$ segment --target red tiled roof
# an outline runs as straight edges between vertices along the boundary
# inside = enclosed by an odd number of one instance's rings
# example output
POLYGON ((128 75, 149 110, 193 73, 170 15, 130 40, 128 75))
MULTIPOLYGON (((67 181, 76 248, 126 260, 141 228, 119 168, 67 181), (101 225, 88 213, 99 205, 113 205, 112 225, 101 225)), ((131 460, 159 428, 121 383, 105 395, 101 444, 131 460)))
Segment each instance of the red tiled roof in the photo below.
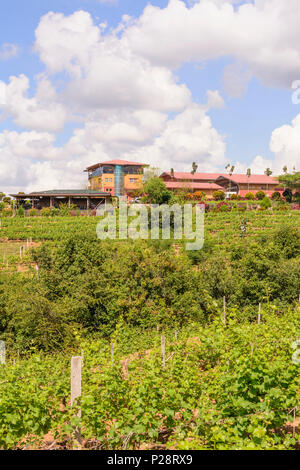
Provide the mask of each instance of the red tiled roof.
POLYGON ((167 189, 189 189, 204 190, 209 189, 216 190, 220 190, 224 191, 224 188, 214 183, 198 182, 200 183, 190 182, 165 182, 167 189))
MULTIPOLYGON (((224 177, 238 184, 244 184, 242 183, 251 184, 263 184, 278 185, 278 181, 271 176, 263 175, 258 175, 254 174, 249 177, 245 174, 234 174, 230 176, 226 173, 197 173, 193 174, 189 172, 174 172, 174 180, 195 180, 216 181, 220 177, 224 177)), ((166 172, 161 175, 161 179, 165 176, 171 177, 171 172, 166 172)))
MULTIPOLYGON (((193 174, 189 172, 174 172, 174 179, 181 180, 200 180, 213 181, 217 179, 217 178, 222 175, 218 173, 197 173, 193 174)), ((171 177, 171 173, 169 172, 165 172, 159 177, 164 178, 162 177, 167 176, 171 177)))
POLYGON ((245 174, 232 174, 234 175, 230 176, 227 174, 220 174, 219 177, 221 176, 231 180, 232 181, 238 184, 262 184, 277 185, 279 184, 277 180, 270 176, 264 175, 260 175, 254 174, 249 177, 245 174))

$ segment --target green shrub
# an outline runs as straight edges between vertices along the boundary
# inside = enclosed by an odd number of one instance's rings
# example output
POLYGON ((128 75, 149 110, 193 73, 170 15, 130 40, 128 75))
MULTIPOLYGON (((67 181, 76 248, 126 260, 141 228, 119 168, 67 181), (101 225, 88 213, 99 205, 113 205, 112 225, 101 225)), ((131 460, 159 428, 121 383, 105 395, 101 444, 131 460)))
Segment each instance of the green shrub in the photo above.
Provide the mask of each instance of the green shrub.
POLYGON ((38 216, 39 212, 37 209, 33 208, 28 211, 28 216, 30 217, 34 217, 38 216))
POLYGON ((271 208, 272 206, 271 200, 266 195, 263 200, 260 203, 261 207, 265 209, 271 208))
POLYGON ((41 208, 40 214, 41 216, 46 217, 50 217, 51 215, 51 208, 46 207, 42 209, 41 208))
POLYGON ((25 215, 25 210, 21 205, 17 210, 17 216, 20 217, 24 217, 25 215))
POLYGON ((259 200, 263 200, 265 198, 266 194, 265 195, 264 191, 258 191, 256 194, 256 199, 259 200))
POLYGON ((218 201, 220 200, 221 201, 225 199, 225 192, 220 190, 218 190, 213 192, 213 198, 218 201))
POLYGON ((247 194, 246 192, 245 199, 248 200, 255 200, 255 196, 252 192, 248 192, 247 194))
POLYGON ((280 192, 276 191, 272 193, 271 198, 273 200, 277 200, 277 201, 281 199, 281 195, 280 192))
POLYGON ((8 207, 5 207, 2 212, 3 216, 6 217, 10 217, 13 215, 13 211, 12 208, 8 207))

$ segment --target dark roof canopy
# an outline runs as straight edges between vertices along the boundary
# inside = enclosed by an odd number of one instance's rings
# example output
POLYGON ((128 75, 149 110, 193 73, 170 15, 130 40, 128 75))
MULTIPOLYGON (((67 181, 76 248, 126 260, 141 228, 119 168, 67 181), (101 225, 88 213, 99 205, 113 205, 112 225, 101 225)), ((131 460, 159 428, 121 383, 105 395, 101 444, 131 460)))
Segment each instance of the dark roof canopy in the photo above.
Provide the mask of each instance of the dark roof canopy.
POLYGON ((27 198, 31 199, 35 197, 70 197, 68 196, 75 197, 109 197, 111 193, 102 191, 92 190, 80 190, 76 189, 74 190, 57 190, 45 191, 33 192, 25 194, 20 193, 16 194, 11 194, 12 197, 19 198, 27 198))

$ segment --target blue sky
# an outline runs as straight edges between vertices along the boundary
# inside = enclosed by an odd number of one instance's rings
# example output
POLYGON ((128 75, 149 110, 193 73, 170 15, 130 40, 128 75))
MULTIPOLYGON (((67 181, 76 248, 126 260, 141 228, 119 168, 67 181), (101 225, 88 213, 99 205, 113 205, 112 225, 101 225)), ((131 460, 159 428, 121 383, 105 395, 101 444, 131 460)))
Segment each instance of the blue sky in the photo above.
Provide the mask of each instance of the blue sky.
MULTIPOLYGON (((294 62, 278 67, 276 63, 276 43, 257 43, 253 32, 253 39, 241 37, 240 49, 225 36, 226 48, 216 44, 216 34, 201 37, 202 20, 209 8, 231 8, 230 3, 222 0, 202 0, 182 6, 180 0, 150 0, 119 0, 103 3, 97 0, 11 0, 0 7, 0 80, 7 86, 11 77, 25 76, 28 81, 28 91, 20 93, 19 98, 6 106, 0 125, 0 152, 1 148, 1 134, 16 132, 21 142, 30 133, 41 134, 41 141, 47 141, 45 156, 40 157, 26 147, 23 160, 20 149, 13 149, 12 134, 7 134, 2 153, 3 164, 0 168, 0 183, 4 184, 4 168, 12 153, 14 178, 6 187, 11 188, 31 187, 42 184, 41 168, 48 168, 52 183, 58 185, 67 166, 72 175, 79 171, 82 152, 73 154, 70 140, 76 133, 76 145, 86 145, 87 155, 82 160, 82 166, 104 158, 128 156, 148 160, 155 165, 161 160, 161 148, 167 145, 170 134, 175 135, 178 126, 185 125, 180 142, 171 141, 172 154, 167 155, 163 167, 174 166, 177 170, 186 169, 197 156, 196 146, 199 145, 199 164, 204 170, 223 169, 226 162, 236 163, 241 170, 252 165, 254 169, 270 164, 275 170, 283 163, 299 164, 297 130, 291 123, 299 113, 299 107, 292 103, 291 82, 300 78, 294 62), (166 83, 161 86, 170 96, 170 102, 162 107, 136 102, 134 91, 129 90, 126 105, 108 101, 103 106, 100 95, 92 114, 83 95, 73 110, 75 88, 70 91, 68 87, 74 78, 71 68, 72 60, 79 63, 84 77, 88 75, 96 62, 101 75, 101 60, 96 57, 95 47, 101 48, 101 39, 94 45, 87 45, 86 56, 91 49, 95 55, 90 65, 84 64, 84 51, 80 58, 70 59, 69 65, 50 68, 55 56, 66 44, 51 44, 51 36, 56 37, 56 25, 60 28, 58 15, 51 22, 44 21, 40 40, 35 35, 43 17, 51 12, 63 14, 64 21, 79 11, 89 12, 91 22, 86 27, 92 29, 102 23, 108 23, 102 35, 107 42, 112 30, 118 27, 124 15, 130 15, 132 23, 142 17, 142 22, 126 25, 117 36, 137 58, 139 69, 145 66, 148 74, 162 67, 166 83), (37 124, 30 114, 33 109, 42 117, 49 104, 45 96, 36 95, 41 78, 37 78, 40 73, 54 88, 57 94, 53 112, 62 110, 72 118, 65 117, 61 126, 37 124), (247 69, 249 77, 243 91, 235 97, 226 84, 223 72, 236 63, 247 69), (183 11, 194 30, 196 48, 192 42, 188 42, 189 28, 183 34, 177 17, 183 11), (187 123, 189 119, 199 119, 199 128, 191 129, 194 139, 189 150, 187 123), (208 91, 216 92, 223 103, 205 107, 208 91), (140 131, 142 136, 126 138, 115 134, 120 127, 134 134, 140 131), (265 63, 255 59, 255 47, 259 56, 262 46, 268 48, 265 63), (86 127, 97 129, 97 139, 92 146, 87 143, 90 130, 86 127), (32 165, 32 178, 17 168, 32 165), (150 4, 160 8, 152 11, 144 18, 145 7, 150 4), (16 48, 10 57, 3 56, 7 46, 16 48), (175 92, 181 95, 173 106, 171 97, 175 92), (291 142, 285 142, 290 132, 294 147, 287 149, 291 142), (163 43, 170 43, 170 57, 163 43), (210 124, 202 124, 206 116, 210 118, 210 124), (29 117, 24 119, 22 114, 26 108, 29 117), (275 131, 274 143, 270 145, 270 138, 275 131), (199 15, 199 30, 194 19, 199 15), (114 129, 108 128, 108 123, 114 122, 114 129), (83 135, 77 136, 76 129, 81 130, 83 135), (171 36, 178 26, 178 35, 171 36), (185 156, 180 158, 180 148, 185 156), (177 58, 174 36, 178 49, 177 58), (258 165, 257 155, 262 159, 258 165), (152 128, 148 130, 150 118, 152 128), (111 133, 110 142, 106 137, 111 133), (106 136, 104 146, 102 136, 106 136), (140 127, 136 132, 135 125, 140 127)), ((249 31, 251 31, 252 12, 259 16, 268 29, 271 12, 253 3, 249 21, 249 31)), ((228 11, 216 12, 215 17, 222 27, 232 16, 238 22, 238 5, 229 16, 228 11)), ((294 46, 296 52, 295 37, 297 30, 290 45, 286 44, 287 36, 282 36, 282 56, 284 62, 285 51, 294 46)), ((289 13, 300 17, 299 7, 295 1, 291 0, 289 13)), ((269 0, 274 6, 284 8, 284 0, 269 0)), ((122 96, 127 95, 127 85, 122 83, 122 96)), ((147 86, 143 87, 135 93, 147 93, 147 86)), ((278 10, 278 21, 283 21, 282 10, 278 10)), ((121 76, 113 86, 117 87, 123 81, 121 76)), ((24 84, 19 80, 16 86, 20 91, 24 84)), ((288 32, 290 22, 287 16, 285 26, 288 32)), ((214 21, 214 17, 208 14, 208 21, 214 21)), ((82 181, 74 178, 74 185, 82 181)), ((89 82, 81 77, 88 88, 89 82)))

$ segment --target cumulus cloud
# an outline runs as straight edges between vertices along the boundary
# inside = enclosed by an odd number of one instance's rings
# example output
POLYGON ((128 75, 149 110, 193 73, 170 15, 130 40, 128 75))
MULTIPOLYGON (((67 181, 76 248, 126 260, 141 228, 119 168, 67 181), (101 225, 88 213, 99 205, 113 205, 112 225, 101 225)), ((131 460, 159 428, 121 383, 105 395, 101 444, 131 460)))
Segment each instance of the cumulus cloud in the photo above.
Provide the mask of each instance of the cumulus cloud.
POLYGON ((205 170, 210 171, 225 163, 226 145, 223 138, 214 128, 207 113, 207 104, 203 105, 192 104, 170 120, 166 114, 148 110, 123 111, 123 110, 104 116, 96 121, 88 121, 82 129, 76 129, 67 143, 61 147, 56 147, 54 134, 38 132, 19 133, 6 131, 0 135, 0 149, 2 168, 0 167, 0 183, 3 190, 11 190, 19 180, 26 191, 39 189, 84 187, 87 182, 83 169, 94 163, 120 157, 144 162, 167 170, 172 167, 190 170, 191 161, 195 161, 205 170))
POLYGON ((299 170, 300 162, 300 115, 299 113, 293 121, 291 125, 284 125, 274 130, 271 137, 270 145, 270 149, 275 155, 275 163, 276 169, 281 171, 285 164, 291 171, 294 166, 299 170))
POLYGON ((50 74, 54 74, 65 71, 69 74, 71 80, 63 92, 63 97, 68 103, 72 103, 77 111, 105 108, 112 108, 129 107, 162 111, 179 111, 189 104, 191 97, 190 91, 184 84, 177 84, 174 76, 170 70, 162 66, 151 65, 148 60, 134 53, 127 42, 120 40, 115 33, 101 35, 101 29, 94 25, 91 17, 88 12, 79 11, 67 17, 61 14, 49 13, 42 18, 36 32, 36 40, 35 47, 50 74))
POLYGON ((179 67, 182 63, 190 61, 204 61, 226 57, 232 57, 237 61, 246 65, 250 72, 261 80, 267 85, 275 86, 290 87, 291 83, 300 73, 300 53, 298 45, 300 41, 300 12, 298 0, 256 0, 252 3, 243 3, 237 7, 232 4, 237 2, 209 0, 203 0, 196 2, 190 9, 182 0, 170 0, 168 6, 162 9, 151 5, 147 6, 141 16, 124 34, 133 51, 148 59, 154 64, 164 65, 173 68, 179 67))
POLYGON ((281 174, 284 166, 287 166, 289 171, 292 171, 294 167, 299 171, 300 167, 300 114, 294 118, 291 124, 286 124, 277 128, 272 132, 270 140, 270 150, 275 155, 273 159, 262 157, 264 156, 259 155, 254 158, 250 165, 253 172, 259 173, 263 173, 266 168, 271 168, 274 174, 281 174))
POLYGON ((193 161, 197 162, 203 171, 207 171, 214 170, 225 163, 225 159, 226 145, 223 138, 212 125, 210 117, 207 115, 203 106, 195 104, 192 104, 173 119, 168 120, 164 129, 160 135, 156 137, 151 145, 142 146, 135 150, 124 154, 128 159, 132 158, 138 161, 145 161, 166 170, 172 167, 184 170, 189 170, 193 161))
POLYGON ((5 100, 1 106, 5 117, 5 115, 13 117, 15 123, 22 128, 31 129, 42 131, 58 132, 63 128, 69 114, 64 106, 57 102, 57 96, 55 91, 49 80, 42 76, 38 78, 37 91, 35 97, 29 99, 28 92, 30 85, 29 80, 24 74, 18 77, 11 77, 9 83, 3 91, 5 100))

